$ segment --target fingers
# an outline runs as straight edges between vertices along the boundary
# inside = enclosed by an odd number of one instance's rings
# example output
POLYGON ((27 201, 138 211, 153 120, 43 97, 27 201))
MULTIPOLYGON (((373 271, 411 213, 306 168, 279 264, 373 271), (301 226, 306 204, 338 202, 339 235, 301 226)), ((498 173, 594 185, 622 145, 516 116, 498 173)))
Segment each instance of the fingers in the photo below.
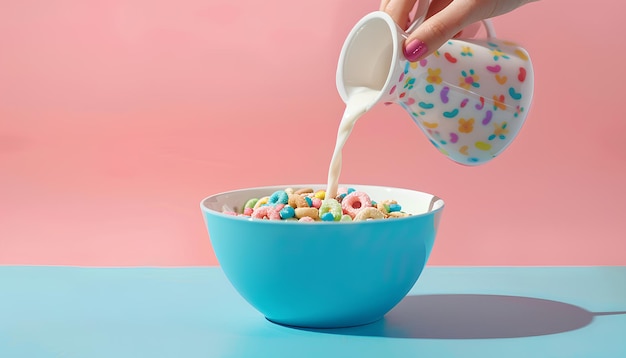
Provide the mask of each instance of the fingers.
MULTIPOLYGON (((411 11, 415 5, 418 0, 382 0, 381 2, 380 11, 383 11, 389 14, 398 25, 405 30, 407 29, 410 21, 410 15, 411 11)), ((420 0, 423 1, 428 1, 426 0, 420 0)))
POLYGON ((433 52, 443 45, 446 41, 452 38, 465 27, 477 21, 485 18, 493 10, 487 5, 495 3, 489 0, 433 0, 427 14, 427 20, 414 31, 409 36, 405 42, 404 53, 406 58, 410 61, 417 61, 433 52))

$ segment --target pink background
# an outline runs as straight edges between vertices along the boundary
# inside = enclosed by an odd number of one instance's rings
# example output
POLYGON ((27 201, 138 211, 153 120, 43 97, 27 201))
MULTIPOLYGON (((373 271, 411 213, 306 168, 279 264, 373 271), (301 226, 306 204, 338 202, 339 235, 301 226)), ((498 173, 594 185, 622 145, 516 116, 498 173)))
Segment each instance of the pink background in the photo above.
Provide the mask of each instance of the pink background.
MULTIPOLYGON (((267 1, 131 0, 28 0, 0 2, 0 264, 137 265, 217 265, 199 210, 199 200, 212 193, 244 187, 300 182, 324 182, 343 105, 336 91, 334 77, 339 50, 348 31, 361 16, 377 8, 378 0, 267 1)), ((399 106, 375 108, 359 121, 345 149, 342 181, 407 187, 435 193, 447 200, 447 206, 430 265, 626 265, 626 121, 624 114, 626 75, 626 49, 620 27, 626 5, 609 0, 590 3, 586 1, 544 0, 493 20, 500 38, 521 42, 531 54, 536 72, 535 100, 523 130, 507 152, 486 165, 474 168, 460 166, 441 156, 399 106)))

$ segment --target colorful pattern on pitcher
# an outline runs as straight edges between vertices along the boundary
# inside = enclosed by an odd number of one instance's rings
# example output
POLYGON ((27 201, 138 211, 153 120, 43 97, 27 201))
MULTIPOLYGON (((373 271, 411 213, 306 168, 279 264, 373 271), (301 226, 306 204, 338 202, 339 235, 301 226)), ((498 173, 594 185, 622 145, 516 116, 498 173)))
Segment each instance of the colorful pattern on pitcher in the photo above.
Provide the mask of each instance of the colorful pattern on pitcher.
POLYGON ((444 154, 461 163, 473 165, 488 161, 500 153, 513 139, 524 122, 531 100, 533 88, 533 75, 532 66, 527 53, 521 48, 512 43, 494 40, 474 42, 456 40, 450 41, 429 57, 418 62, 403 61, 400 73, 397 77, 397 83, 391 87, 389 94, 396 96, 395 102, 400 104, 409 112, 416 123, 421 126, 433 144, 444 154))

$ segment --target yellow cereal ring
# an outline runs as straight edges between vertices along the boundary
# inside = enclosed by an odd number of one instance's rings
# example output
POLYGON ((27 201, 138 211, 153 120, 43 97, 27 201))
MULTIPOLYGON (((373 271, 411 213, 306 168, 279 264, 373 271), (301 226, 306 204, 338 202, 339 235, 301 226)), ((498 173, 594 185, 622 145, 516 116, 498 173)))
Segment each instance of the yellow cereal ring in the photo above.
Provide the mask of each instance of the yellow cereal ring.
POLYGON ((354 221, 361 221, 371 219, 375 220, 379 219, 383 219, 386 217, 385 216, 381 211, 376 208, 372 207, 366 207, 359 210, 354 219, 354 221))
POLYGON ((265 196, 267 197, 260 198, 256 203, 253 208, 256 209, 263 205, 268 203, 269 199, 269 196, 265 196))
POLYGON ((319 220, 319 214, 318 209, 317 209, 313 207, 299 207, 295 209, 295 217, 299 219, 303 217, 310 217, 315 220, 319 220))

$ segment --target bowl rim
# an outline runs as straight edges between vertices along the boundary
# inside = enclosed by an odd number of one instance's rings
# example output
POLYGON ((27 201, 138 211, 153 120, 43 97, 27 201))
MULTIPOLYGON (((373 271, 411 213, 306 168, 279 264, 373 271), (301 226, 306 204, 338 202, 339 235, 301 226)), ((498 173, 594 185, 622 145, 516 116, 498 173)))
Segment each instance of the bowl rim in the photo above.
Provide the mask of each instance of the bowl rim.
MULTIPOLYGON (((238 220, 264 224, 265 225, 300 225, 307 224, 297 221, 275 220, 268 220, 254 219, 250 217, 228 214, 207 207, 205 203, 208 199, 222 195, 254 190, 272 190, 283 189, 291 187, 308 187, 312 188, 321 187, 326 187, 326 184, 322 183, 312 184, 307 184, 268 185, 236 189, 223 191, 206 196, 200 202, 201 210, 211 215, 238 220)), ((418 214, 411 214, 410 216, 389 220, 376 220, 333 222, 319 221, 314 222, 315 226, 324 225, 331 225, 336 226, 337 224, 346 225, 377 225, 392 222, 399 220, 416 220, 423 216, 434 215, 443 210, 446 204, 442 198, 434 194, 419 190, 402 187, 366 184, 347 183, 349 184, 341 184, 342 187, 367 187, 381 189, 391 189, 404 190, 433 196, 432 197, 428 211, 418 214), (434 206, 439 203, 436 208, 434 206)))

